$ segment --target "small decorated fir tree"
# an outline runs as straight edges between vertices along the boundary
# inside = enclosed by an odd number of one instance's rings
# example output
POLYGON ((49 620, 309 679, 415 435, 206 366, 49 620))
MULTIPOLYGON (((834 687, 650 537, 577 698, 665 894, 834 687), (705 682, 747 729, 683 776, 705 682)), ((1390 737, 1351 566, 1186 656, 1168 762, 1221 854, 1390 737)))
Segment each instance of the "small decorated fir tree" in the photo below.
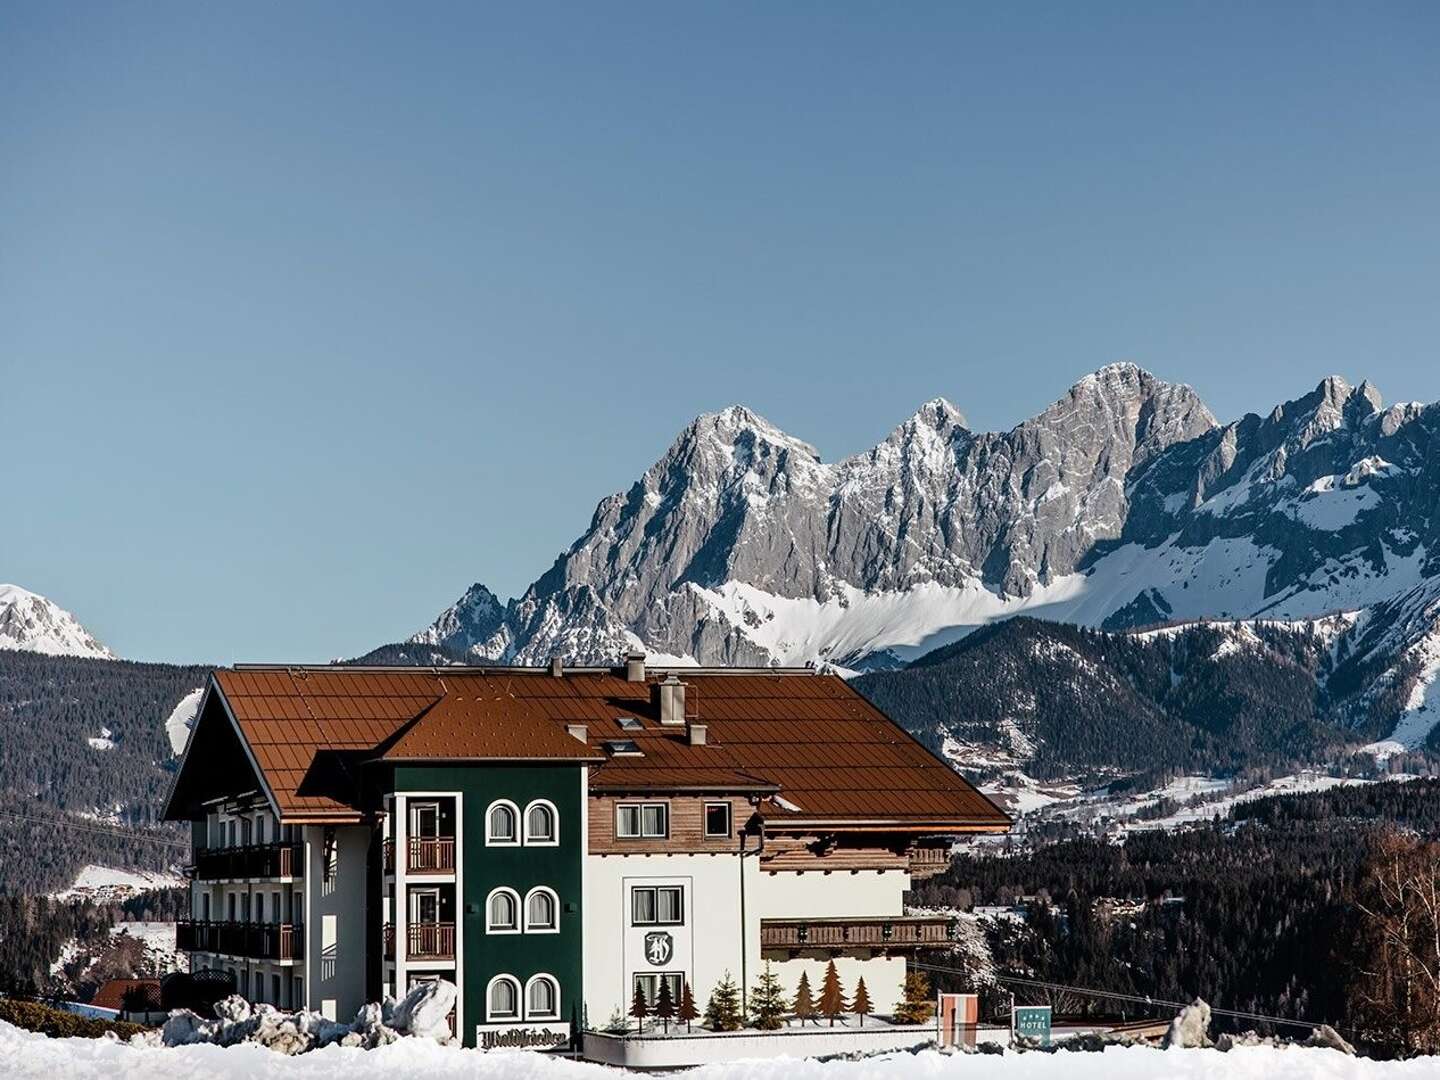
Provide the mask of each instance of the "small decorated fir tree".
POLYGON ((860 1026, 864 1026, 864 1019, 873 1009, 863 977, 858 980, 850 1011, 860 1017, 860 1026))
POLYGON ((648 1003, 642 988, 637 981, 633 997, 629 1015, 637 1020, 637 1032, 643 1032, 645 1018, 649 1015, 648 1003))
POLYGON ((929 980, 923 972, 913 971, 907 973, 902 990, 902 1000, 896 1005, 893 1017, 897 1023, 908 1024, 920 1024, 928 1022, 934 1015, 935 1003, 931 996, 929 980))
POLYGON ((604 1029, 607 1033, 612 1034, 624 1035, 628 1033, 628 1022, 618 1007, 616 1007, 604 1029))
POLYGON ((807 1019, 814 1022, 815 1008, 807 972, 802 971, 795 998, 792 1007, 792 1012, 802 1025, 807 1019))
POLYGON ((676 1016, 678 1020, 684 1022, 688 1031, 692 1030, 692 1022, 700 1016, 696 1005, 690 983, 686 980, 682 985, 681 998, 676 1016))
POLYGON ((767 961, 756 985, 751 994, 751 1021, 754 1027, 763 1030, 775 1030, 783 1027, 787 1004, 784 997, 782 985, 767 961))
POLYGON ((675 1017, 676 1009, 670 989, 668 979, 662 977, 653 1013, 654 1015, 662 1020, 664 1024, 664 1029, 668 1034, 668 1027, 670 1020, 675 1017))
POLYGON ((739 991, 728 970, 712 992, 705 1014, 705 1020, 713 1030, 718 1032, 739 1030, 743 1023, 743 1017, 741 1011, 739 991))
POLYGON ((820 1014, 828 1018, 830 1026, 834 1026, 836 1018, 844 1014, 848 1007, 835 963, 832 959, 828 964, 823 979, 819 1010, 820 1014))

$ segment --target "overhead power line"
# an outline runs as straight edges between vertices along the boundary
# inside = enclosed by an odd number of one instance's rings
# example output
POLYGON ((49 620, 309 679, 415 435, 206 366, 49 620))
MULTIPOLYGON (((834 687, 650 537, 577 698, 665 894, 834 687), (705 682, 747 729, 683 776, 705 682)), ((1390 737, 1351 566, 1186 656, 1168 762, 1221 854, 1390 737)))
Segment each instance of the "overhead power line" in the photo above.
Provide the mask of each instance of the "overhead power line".
POLYGON ((0 810, 0 817, 21 821, 42 826, 64 828, 95 835, 101 835, 125 840, 156 844, 181 849, 189 849, 190 845, 187 841, 142 833, 109 826, 99 823, 80 822, 32 816, 9 810, 0 810))

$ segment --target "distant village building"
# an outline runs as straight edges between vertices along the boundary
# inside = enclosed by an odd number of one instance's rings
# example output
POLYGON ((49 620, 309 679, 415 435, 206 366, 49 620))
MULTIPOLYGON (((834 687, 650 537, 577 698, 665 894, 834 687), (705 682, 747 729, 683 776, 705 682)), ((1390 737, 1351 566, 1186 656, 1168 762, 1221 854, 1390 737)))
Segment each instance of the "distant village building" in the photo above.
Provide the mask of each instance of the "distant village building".
POLYGON ((193 971, 227 971, 247 998, 347 1019, 364 1003, 439 977, 460 987, 454 1027, 466 1045, 561 1044, 630 1010, 637 991, 653 1006, 664 988, 677 1003, 688 986, 701 1008, 726 974, 748 993, 767 961, 790 993, 803 973, 818 987, 832 958, 847 987, 862 977, 877 1003, 896 1000, 914 949, 945 946, 956 930, 948 916, 905 917, 903 897, 913 880, 944 870, 956 835, 1006 831, 1010 821, 992 803, 839 678, 806 670, 650 668, 638 653, 617 667, 479 668, 241 667, 212 674, 164 816, 192 823, 191 914, 178 928, 193 971))

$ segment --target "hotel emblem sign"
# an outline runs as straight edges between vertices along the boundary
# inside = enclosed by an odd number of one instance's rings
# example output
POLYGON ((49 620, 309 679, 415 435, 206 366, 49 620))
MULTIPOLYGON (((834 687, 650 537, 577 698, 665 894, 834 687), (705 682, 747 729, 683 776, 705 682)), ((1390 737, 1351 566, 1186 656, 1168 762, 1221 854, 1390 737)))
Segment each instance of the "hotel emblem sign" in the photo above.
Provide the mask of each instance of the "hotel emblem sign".
POLYGON ((644 940, 644 948, 647 961, 653 966, 663 966, 671 960, 674 952, 674 943, 671 933, 661 931, 646 933, 644 940))

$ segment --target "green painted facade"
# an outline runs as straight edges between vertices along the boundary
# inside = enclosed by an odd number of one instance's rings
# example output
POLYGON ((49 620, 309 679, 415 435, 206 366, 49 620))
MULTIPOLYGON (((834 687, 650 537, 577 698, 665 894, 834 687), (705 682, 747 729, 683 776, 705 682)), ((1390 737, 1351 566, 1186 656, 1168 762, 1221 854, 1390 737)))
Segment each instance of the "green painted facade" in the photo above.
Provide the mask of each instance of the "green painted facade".
POLYGON ((577 1033, 583 1026, 582 818, 585 812, 580 765, 558 763, 543 765, 479 763, 432 765, 395 765, 392 791, 456 792, 462 797, 463 847, 460 851, 463 901, 455 921, 463 921, 464 1045, 475 1045, 475 1024, 484 1022, 486 989, 492 976, 503 973, 517 977, 522 985, 534 974, 547 973, 558 979, 561 994, 560 1015, 577 1033), (523 898, 529 889, 542 885, 552 888, 559 898, 559 934, 487 935, 485 901, 492 889, 507 885, 523 898), (486 812, 493 801, 506 798, 523 810, 531 800, 544 798, 556 805, 560 841, 557 846, 486 846, 486 812))

